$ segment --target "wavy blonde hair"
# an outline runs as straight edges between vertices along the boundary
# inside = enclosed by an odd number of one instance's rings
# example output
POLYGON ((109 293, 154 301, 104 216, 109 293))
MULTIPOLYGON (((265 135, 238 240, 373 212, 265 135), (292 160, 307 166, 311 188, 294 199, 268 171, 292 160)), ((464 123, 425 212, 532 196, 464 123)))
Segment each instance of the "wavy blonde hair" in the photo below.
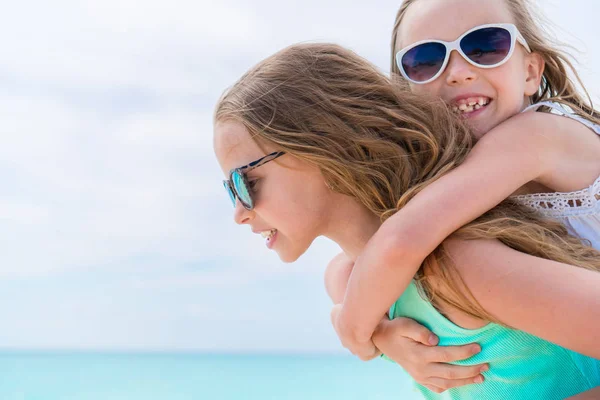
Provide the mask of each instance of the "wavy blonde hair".
MULTIPOLYGON (((285 49, 263 61, 249 71, 223 95, 216 107, 215 122, 235 120, 242 123, 259 143, 265 143, 319 167, 328 185, 335 191, 351 196, 383 220, 400 209, 421 190, 462 163, 473 145, 472 133, 440 100, 414 95, 402 82, 393 82, 368 62, 350 51, 335 45, 323 44, 300 44, 285 49)), ((457 231, 454 236, 466 239, 497 239, 518 251, 592 270, 600 271, 600 253, 569 234, 562 224, 541 218, 537 213, 510 200, 506 200, 480 218, 457 231)), ((478 318, 495 321, 473 298, 441 245, 425 260, 417 275, 421 288, 434 304, 448 303, 478 318)))
MULTIPOLYGON (((595 109, 591 98, 576 70, 573 65, 572 58, 568 53, 560 49, 564 46, 551 39, 544 27, 542 13, 536 9, 530 0, 503 0, 508 7, 514 19, 515 24, 527 42, 532 52, 539 53, 545 62, 545 68, 538 92, 530 98, 532 104, 542 101, 551 101, 560 103, 569 107, 577 114, 600 125, 600 111, 595 109), (576 83, 580 85, 583 95, 577 90, 576 83), (569 73, 573 76, 575 81, 569 77, 569 73)), ((392 33, 391 50, 391 71, 401 79, 402 77, 395 61, 395 55, 397 51, 399 27, 409 7, 420 0, 404 0, 397 13, 392 33)))

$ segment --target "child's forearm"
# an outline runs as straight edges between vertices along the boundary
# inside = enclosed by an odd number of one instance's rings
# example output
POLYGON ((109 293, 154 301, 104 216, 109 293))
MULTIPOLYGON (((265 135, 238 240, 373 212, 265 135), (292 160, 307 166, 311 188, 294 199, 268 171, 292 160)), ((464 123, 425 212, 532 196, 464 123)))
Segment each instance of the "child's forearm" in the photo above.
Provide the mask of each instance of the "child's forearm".
POLYGON ((354 354, 365 361, 376 357, 379 353, 374 344, 370 341, 358 347, 344 339, 344 336, 339 333, 338 328, 338 321, 339 313, 345 294, 350 276, 353 268, 354 262, 342 253, 333 258, 328 265, 325 272, 325 284, 327 292, 334 303, 331 314, 331 322, 343 345, 349 349, 354 354))
POLYGON ((348 342, 363 343, 369 342, 375 329, 390 307, 405 290, 428 253, 419 248, 413 241, 408 239, 405 229, 401 229, 398 219, 402 217, 396 214, 383 224, 379 230, 372 238, 362 254, 357 260, 351 274, 338 321, 337 329, 348 342))

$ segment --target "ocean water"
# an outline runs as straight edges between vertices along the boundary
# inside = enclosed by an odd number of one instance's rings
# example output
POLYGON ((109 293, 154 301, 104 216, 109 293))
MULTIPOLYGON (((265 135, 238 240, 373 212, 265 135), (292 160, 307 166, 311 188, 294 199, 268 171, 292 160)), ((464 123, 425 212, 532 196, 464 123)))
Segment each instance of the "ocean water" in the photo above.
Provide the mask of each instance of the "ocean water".
POLYGON ((365 363, 350 356, 324 355, 231 355, 184 353, 171 354, 161 353, 126 353, 6 352, 0 354, 0 400, 137 400, 240 399, 244 400, 291 399, 341 399, 345 400, 360 399, 420 399, 412 389, 407 376, 397 365, 380 359, 365 363))

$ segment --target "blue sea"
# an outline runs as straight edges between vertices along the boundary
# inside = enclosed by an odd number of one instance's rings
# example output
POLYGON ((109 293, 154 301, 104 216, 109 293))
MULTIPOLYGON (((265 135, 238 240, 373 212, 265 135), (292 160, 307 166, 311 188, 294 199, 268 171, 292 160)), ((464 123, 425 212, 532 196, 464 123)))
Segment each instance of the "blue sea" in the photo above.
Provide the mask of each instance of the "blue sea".
POLYGON ((420 399, 412 389, 407 376, 397 365, 380 359, 365 363, 350 356, 338 355, 253 355, 174 353, 91 353, 69 352, 0 352, 0 400, 134 400, 241 399, 245 400, 290 399, 341 399, 345 400, 360 399, 420 399))

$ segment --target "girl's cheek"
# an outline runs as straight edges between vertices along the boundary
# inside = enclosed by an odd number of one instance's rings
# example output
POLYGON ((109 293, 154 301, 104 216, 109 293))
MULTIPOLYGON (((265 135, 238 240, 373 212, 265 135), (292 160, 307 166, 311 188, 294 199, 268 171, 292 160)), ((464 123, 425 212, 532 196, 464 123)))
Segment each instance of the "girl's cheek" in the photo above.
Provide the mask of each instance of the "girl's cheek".
MULTIPOLYGON (((413 93, 427 95, 431 95, 435 96, 440 97, 440 92, 437 85, 435 81, 424 85, 421 85, 411 84, 411 90, 413 93)), ((442 78, 437 78, 440 79, 442 78)))

